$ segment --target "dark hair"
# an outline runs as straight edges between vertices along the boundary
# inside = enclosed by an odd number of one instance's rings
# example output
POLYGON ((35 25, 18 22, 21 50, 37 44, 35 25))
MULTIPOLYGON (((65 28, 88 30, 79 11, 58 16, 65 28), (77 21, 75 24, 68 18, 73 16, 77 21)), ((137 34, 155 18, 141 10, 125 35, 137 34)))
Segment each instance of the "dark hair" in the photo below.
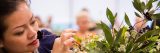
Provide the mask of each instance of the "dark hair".
POLYGON ((7 27, 5 23, 4 22, 8 15, 12 14, 13 12, 17 10, 17 6, 21 3, 26 2, 26 0, 0 0, 0 40, 3 40, 4 33, 7 29, 7 27))

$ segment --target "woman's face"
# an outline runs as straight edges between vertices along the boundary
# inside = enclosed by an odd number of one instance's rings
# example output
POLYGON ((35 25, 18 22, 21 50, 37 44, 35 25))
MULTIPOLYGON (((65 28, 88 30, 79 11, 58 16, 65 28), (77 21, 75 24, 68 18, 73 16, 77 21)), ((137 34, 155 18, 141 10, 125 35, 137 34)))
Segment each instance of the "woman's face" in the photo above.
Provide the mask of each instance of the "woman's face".
POLYGON ((7 17, 5 20, 5 23, 7 27, 7 29, 4 34, 4 40, 2 42, 4 48, 8 51, 12 53, 19 53, 32 52, 39 47, 39 40, 37 39, 37 35, 38 27, 37 23, 32 13, 29 8, 25 3, 21 3, 18 7, 17 5, 17 10, 8 16, 7 17))
POLYGON ((87 16, 84 16, 82 17, 77 20, 77 23, 78 25, 81 30, 88 30, 89 20, 87 16))

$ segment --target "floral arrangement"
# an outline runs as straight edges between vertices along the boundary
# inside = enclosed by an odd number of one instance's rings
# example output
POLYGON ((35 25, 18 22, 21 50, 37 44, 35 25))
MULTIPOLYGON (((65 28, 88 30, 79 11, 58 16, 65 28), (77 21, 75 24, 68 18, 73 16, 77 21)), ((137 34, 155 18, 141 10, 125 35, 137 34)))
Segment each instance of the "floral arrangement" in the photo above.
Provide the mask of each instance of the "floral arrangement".
MULTIPOLYGON (((145 19, 139 22, 145 21, 145 22, 152 21, 153 21, 153 28, 151 28, 148 26, 144 27, 140 27, 140 30, 136 30, 135 28, 135 24, 140 23, 138 22, 133 25, 131 25, 130 21, 126 13, 124 19, 127 25, 128 26, 122 26, 118 28, 120 29, 115 29, 114 27, 115 19, 117 15, 117 13, 114 15, 109 8, 107 8, 106 13, 106 15, 112 26, 110 27, 103 22, 97 24, 98 27, 103 30, 104 34, 103 37, 105 38, 100 38, 100 36, 98 35, 93 34, 88 38, 84 40, 81 39, 75 36, 76 42, 74 48, 73 46, 74 53, 159 53, 160 51, 160 30, 159 26, 156 25, 156 20, 160 18, 160 13, 155 12, 160 9, 160 1, 156 0, 149 0, 146 2, 144 2, 140 0, 133 0, 133 2, 132 2, 134 7, 137 11, 135 13, 136 16, 145 19), (156 7, 153 7, 153 3, 157 3, 156 7)), ((141 25, 146 24, 144 23, 141 25)))
POLYGON ((83 39, 79 38, 78 36, 74 36, 74 38, 76 41, 73 47, 74 49, 73 48, 74 53, 87 53, 91 50, 95 48, 97 46, 95 41, 99 41, 99 36, 95 34, 91 33, 92 34, 89 34, 87 38, 83 39))

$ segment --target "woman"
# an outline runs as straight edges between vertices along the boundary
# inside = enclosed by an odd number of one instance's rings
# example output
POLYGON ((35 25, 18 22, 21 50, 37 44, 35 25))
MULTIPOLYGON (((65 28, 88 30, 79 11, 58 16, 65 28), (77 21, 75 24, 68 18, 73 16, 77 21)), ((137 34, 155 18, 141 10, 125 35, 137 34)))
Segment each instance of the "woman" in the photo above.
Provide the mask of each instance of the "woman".
MULTIPOLYGON (((34 16, 29 8, 26 3, 26 0, 0 0, 0 53, 37 53, 41 51, 38 51, 39 45, 39 39, 37 39, 37 33, 39 28, 34 16)), ((74 40, 72 37, 73 34, 74 36, 74 33, 72 33, 72 30, 68 30, 68 31, 63 32, 61 36, 61 37, 55 39, 55 41, 53 47, 51 51, 53 52, 51 53, 70 53, 70 47, 71 47, 74 40)))
POLYGON ((83 8, 81 12, 80 10, 80 12, 77 16, 76 23, 79 29, 78 30, 76 34, 77 36, 84 40, 85 39, 89 37, 88 35, 92 34, 91 33, 89 30, 89 25, 91 22, 89 18, 90 18, 88 10, 84 8, 84 10, 83 8))

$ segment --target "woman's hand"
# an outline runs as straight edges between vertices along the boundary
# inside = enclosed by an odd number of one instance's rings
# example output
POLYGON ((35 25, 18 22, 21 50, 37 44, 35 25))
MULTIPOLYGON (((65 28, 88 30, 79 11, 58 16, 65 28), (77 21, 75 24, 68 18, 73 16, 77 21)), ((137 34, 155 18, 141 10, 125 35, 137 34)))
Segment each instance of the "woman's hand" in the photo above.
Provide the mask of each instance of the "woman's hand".
POLYGON ((52 53, 72 53, 72 51, 70 49, 74 42, 73 34, 74 35, 76 34, 74 32, 76 31, 69 29, 67 31, 66 29, 63 33, 62 31, 61 37, 55 39, 54 45, 53 46, 52 53))

